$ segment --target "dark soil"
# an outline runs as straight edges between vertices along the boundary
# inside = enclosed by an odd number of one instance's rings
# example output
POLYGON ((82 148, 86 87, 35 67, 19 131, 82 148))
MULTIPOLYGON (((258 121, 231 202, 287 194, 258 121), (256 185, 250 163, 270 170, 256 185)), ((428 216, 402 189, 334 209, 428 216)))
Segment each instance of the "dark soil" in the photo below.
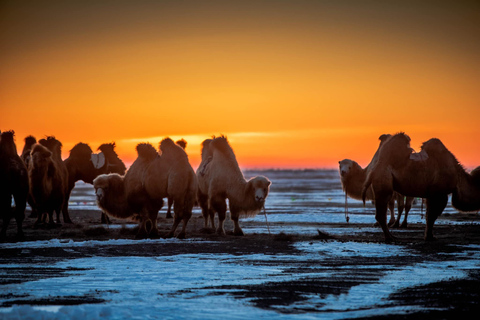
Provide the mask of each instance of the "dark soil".
MULTIPOLYGON (((280 264, 296 274, 306 273, 305 278, 284 282, 267 282, 261 285, 211 287, 213 294, 228 294, 239 299, 245 299, 258 308, 269 309, 282 313, 317 313, 317 308, 303 308, 292 304, 305 300, 307 296, 314 295, 321 298, 330 295, 339 295, 359 284, 376 282, 393 267, 411 265, 428 261, 441 261, 445 255, 454 252, 464 252, 468 258, 469 251, 478 249, 464 247, 471 244, 480 245, 480 225, 468 222, 478 221, 478 215, 462 214, 448 216, 442 218, 468 221, 464 224, 437 225, 434 230, 437 240, 429 243, 423 240, 424 225, 410 225, 408 233, 391 232, 398 237, 395 243, 415 251, 416 255, 396 257, 366 258, 361 256, 344 256, 329 260, 320 256, 306 266, 304 261, 282 260, 282 255, 302 254, 292 245, 298 241, 314 243, 330 241, 374 243, 383 243, 384 239, 380 229, 376 230, 363 224, 319 224, 314 226, 318 231, 308 235, 284 234, 252 234, 244 230, 246 235, 240 238, 232 235, 220 236, 202 230, 203 220, 197 212, 189 222, 187 236, 192 241, 184 242, 180 241, 123 245, 77 247, 73 250, 55 247, 50 248, 12 249, 4 248, 0 243, 0 270, 4 275, 0 282, 0 286, 51 277, 62 277, 65 271, 44 267, 53 262, 69 259, 97 256, 169 256, 192 253, 263 254, 276 256, 275 264, 280 264), (315 269, 327 268, 338 271, 338 277, 311 276, 315 269), (346 232, 339 235, 330 235, 329 228, 345 228, 346 232), (38 261, 38 268, 21 268, 22 263, 30 263, 38 261), (21 265, 6 272, 1 266, 12 263, 21 265), (360 229, 365 228, 365 232, 348 233, 349 228, 360 229), (358 265, 374 265, 378 268, 357 268, 358 265)), ((469 277, 465 279, 454 279, 406 289, 393 294, 388 298, 392 306, 417 306, 426 310, 406 314, 388 315, 388 318, 431 319, 468 318, 480 311, 480 270, 469 271, 469 277)), ((136 230, 122 225, 125 221, 112 219, 112 225, 100 225, 100 211, 71 211, 72 224, 59 225, 55 228, 33 228, 34 218, 27 218, 24 223, 25 241, 59 239, 78 241, 120 239, 135 239, 136 230)), ((58 305, 104 302, 96 291, 84 297, 52 297, 46 300, 58 305)), ((44 305, 46 301, 32 301, 0 290, 0 300, 8 300, 1 307, 17 304, 44 305)), ((165 212, 161 212, 158 222, 160 232, 166 235, 172 223, 172 219, 165 219, 165 212)), ((6 241, 13 242, 16 229, 15 221, 11 222, 6 241)), ((256 222, 248 221, 241 226, 267 227, 256 222)), ((247 263, 273 263, 258 260, 247 263)), ((233 229, 229 221, 226 225, 226 230, 233 229)), ((387 316, 376 316, 370 318, 383 318, 387 316)))

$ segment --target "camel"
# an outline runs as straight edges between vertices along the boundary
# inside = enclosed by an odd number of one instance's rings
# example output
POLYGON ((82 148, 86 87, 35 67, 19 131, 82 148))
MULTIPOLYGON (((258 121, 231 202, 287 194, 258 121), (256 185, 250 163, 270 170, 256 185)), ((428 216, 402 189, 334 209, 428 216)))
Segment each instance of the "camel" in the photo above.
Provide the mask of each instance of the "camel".
MULTIPOLYGON (((378 152, 381 147, 391 136, 390 134, 384 134, 379 137, 380 144, 371 161, 364 169, 356 162, 350 159, 346 159, 339 161, 339 170, 343 189, 348 196, 357 200, 362 200, 362 188, 368 173, 377 161, 378 157, 378 152)), ((396 192, 388 204, 391 217, 388 226, 396 228, 400 227, 405 229, 407 226, 407 218, 414 199, 413 197, 406 197, 396 192), (395 199, 397 202, 398 217, 396 220, 394 211, 395 199), (401 215, 405 208, 405 216, 401 226, 400 223, 401 215)), ((374 200, 373 189, 369 188, 366 194, 366 200, 374 200)))
POLYGON ((183 227, 177 238, 185 238, 187 224, 192 214, 192 210, 195 200, 197 185, 195 174, 189 162, 188 157, 183 149, 177 145, 169 137, 160 142, 161 157, 150 144, 137 144, 138 157, 123 177, 117 174, 101 175, 94 179, 94 186, 97 198, 97 204, 109 215, 120 218, 125 218, 138 216, 140 220, 140 227, 136 238, 158 237, 157 218, 158 212, 163 205, 163 198, 173 197, 174 217, 174 223, 166 237, 173 237, 179 224, 183 220, 183 227))
MULTIPOLYGON (((66 198, 67 189, 68 183, 68 171, 61 157, 61 153, 62 143, 52 136, 49 136, 45 139, 40 139, 38 143, 42 145, 52 152, 52 159, 55 164, 55 170, 59 180, 54 183, 58 183, 58 189, 61 185, 63 189, 63 195, 62 208, 66 198)), ((70 218, 68 212, 63 212, 63 217, 64 223, 72 223, 70 218)), ((55 210, 57 218, 57 223, 60 224, 60 214, 61 210, 55 210)))
POLYGON ((218 213, 219 223, 216 234, 225 235, 224 224, 227 209, 226 200, 229 199, 229 204, 231 219, 234 223, 233 235, 243 236, 244 234, 238 222, 240 216, 255 216, 264 207, 265 201, 268 195, 271 183, 265 176, 258 176, 247 181, 240 169, 233 151, 226 137, 223 136, 205 140, 202 144, 202 162, 197 170, 198 188, 198 201, 202 210, 205 226, 207 229, 209 220, 213 229, 215 229, 214 216, 216 211, 218 213))
MULTIPOLYGON (((24 139, 25 142, 21 157, 24 162, 26 166, 26 168, 28 168, 30 161, 31 157, 30 153, 32 148, 35 143, 37 143, 36 138, 30 135, 24 139)), ((31 209, 30 217, 32 218, 36 218, 37 217, 37 213, 32 199, 30 195, 29 195, 27 199, 27 203, 30 205, 31 209)))
POLYGON ((22 159, 26 165, 27 168, 30 160, 30 153, 33 146, 33 145, 37 143, 36 138, 30 135, 31 136, 27 136, 24 140, 25 142, 23 150, 21 156, 22 159))
POLYGON ((0 217, 4 220, 0 234, 0 240, 5 240, 7 229, 11 219, 15 218, 17 225, 17 231, 16 238, 20 240, 24 239, 24 235, 22 226, 25 215, 26 202, 28 195, 29 185, 27 169, 22 159, 18 156, 16 146, 14 140, 14 131, 7 131, 0 134, 0 217), (15 203, 15 208, 11 208, 12 202, 12 196, 15 203))
POLYGON ((34 202, 34 205, 38 213, 36 222, 34 223, 34 227, 38 227, 43 221, 43 215, 48 213, 49 221, 49 226, 55 226, 53 215, 54 210, 57 214, 57 221, 59 224, 59 215, 65 198, 66 182, 66 178, 63 170, 58 161, 55 160, 54 153, 46 147, 40 144, 35 144, 31 151, 31 161, 28 170, 28 174, 30 185, 30 194, 34 202))
MULTIPOLYGON (((169 219, 173 217, 171 213, 171 208, 173 204, 173 198, 168 198, 168 200, 166 218, 169 219)), ((187 145, 187 144, 186 140, 182 139, 175 142, 175 143, 183 149, 185 150, 187 145)))
POLYGON ((395 239, 388 229, 386 223, 386 207, 395 190, 396 191, 407 196, 426 198, 426 225, 424 237, 426 241, 434 240, 433 229, 435 221, 442 213, 448 202, 448 195, 452 193, 452 203, 458 210, 480 210, 480 185, 477 172, 468 174, 455 157, 443 144, 439 139, 434 138, 424 142, 419 153, 414 153, 410 146, 410 139, 405 133, 398 133, 385 142, 379 152, 378 161, 367 176, 362 192, 362 198, 365 199, 367 190, 371 185, 374 191, 376 211, 376 219, 382 227, 386 241, 391 242, 395 239))
MULTIPOLYGON (((70 155, 64 162, 68 172, 68 180, 66 198, 62 211, 69 217, 68 207, 70 196, 76 181, 82 180, 86 183, 93 184, 93 180, 100 174, 117 173, 121 175, 125 174, 126 168, 121 159, 119 159, 114 149, 115 147, 115 143, 109 143, 103 144, 97 149, 101 151, 98 155, 94 154, 89 145, 81 142, 73 147, 70 151, 70 155), (102 160, 98 161, 101 164, 103 159, 103 165, 100 166, 93 161, 97 155, 102 160)), ((102 212, 101 221, 103 223, 108 223, 108 216, 102 212)))

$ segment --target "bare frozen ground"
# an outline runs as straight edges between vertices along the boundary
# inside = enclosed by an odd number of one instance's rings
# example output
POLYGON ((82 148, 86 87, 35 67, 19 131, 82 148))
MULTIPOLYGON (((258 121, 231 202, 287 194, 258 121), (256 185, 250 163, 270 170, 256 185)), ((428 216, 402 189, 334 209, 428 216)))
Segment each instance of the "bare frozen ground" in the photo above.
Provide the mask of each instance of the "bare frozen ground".
MULTIPOLYGON (((332 180, 324 179, 319 190, 314 178, 289 186, 289 177, 272 179, 279 189, 273 189, 267 208, 270 230, 269 235, 263 215, 241 221, 246 237, 223 236, 205 233, 198 208, 190 221, 186 240, 170 239, 134 240, 135 224, 114 219, 110 226, 100 225, 100 212, 92 207, 92 193, 88 186, 79 185, 70 214, 75 223, 52 229, 32 229, 33 219, 28 218, 25 223, 26 241, 0 243, 0 319, 108 319, 183 318, 187 319, 262 318, 338 319, 353 318, 417 318, 428 319, 469 317, 480 309, 480 227, 478 214, 459 214, 450 208, 434 228, 438 241, 430 243, 423 242, 424 225, 419 204, 413 209, 408 230, 392 230, 399 240, 393 244, 384 244, 381 230, 373 226, 374 221, 372 207, 363 208, 360 203, 350 202, 350 223, 345 223, 343 198, 332 173, 332 180)), ((172 222, 164 218, 165 213, 163 209, 158 220, 160 231, 166 234, 172 222)), ((14 222, 8 235, 14 235, 14 222)), ((227 223, 227 230, 233 227, 227 223)))

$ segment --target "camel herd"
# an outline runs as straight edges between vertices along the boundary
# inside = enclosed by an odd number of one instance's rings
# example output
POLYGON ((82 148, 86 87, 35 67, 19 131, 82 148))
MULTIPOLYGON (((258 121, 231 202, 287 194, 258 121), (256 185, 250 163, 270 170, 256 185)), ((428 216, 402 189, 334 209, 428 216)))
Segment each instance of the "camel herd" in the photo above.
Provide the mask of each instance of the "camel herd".
MULTIPOLYGON (((7 131, 0 134, 0 212, 3 222, 0 238, 5 239, 8 225, 13 217, 17 223, 17 238, 24 238, 22 226, 27 202, 32 209, 32 217, 36 218, 34 227, 54 225, 54 212, 58 224, 62 214, 64 223, 71 223, 68 208, 68 201, 76 181, 82 180, 94 186, 97 204, 102 211, 102 222, 107 222, 108 216, 124 219, 134 219, 140 224, 136 238, 159 238, 157 216, 164 203, 164 198, 168 199, 167 217, 171 216, 170 209, 173 204, 173 225, 166 237, 173 237, 179 224, 183 222, 182 229, 176 237, 185 238, 187 224, 192 215, 192 209, 196 203, 201 207, 206 229, 214 230, 221 235, 225 235, 224 225, 228 203, 231 219, 234 224, 233 235, 244 235, 239 223, 240 216, 254 216, 264 208, 271 183, 265 176, 257 176, 247 181, 239 167, 234 152, 225 136, 203 140, 201 154, 202 160, 196 172, 192 169, 185 151, 186 143, 183 139, 175 142, 169 138, 161 140, 158 152, 151 144, 141 143, 136 146, 137 158, 128 170, 116 153, 114 143, 102 144, 97 155, 86 143, 79 143, 73 147, 68 158, 62 161, 61 154, 62 143, 52 136, 37 141, 32 135, 25 138, 25 145, 20 157, 17 153, 13 131, 7 131), (218 214, 218 226, 215 226, 215 214, 218 214), (12 197, 15 205, 12 209, 12 197)), ((460 211, 480 210, 480 167, 468 173, 438 139, 427 140, 422 146, 420 153, 414 153, 410 146, 410 138, 402 132, 394 135, 381 135, 379 146, 369 165, 363 169, 354 160, 346 159, 339 162, 339 171, 342 185, 346 195, 355 199, 374 202, 376 211, 375 218, 383 231, 387 242, 395 240, 388 227, 407 227, 407 216, 415 197, 424 198, 426 202, 426 219, 425 240, 433 240, 433 225, 446 206, 449 194, 452 194, 452 205, 460 211), (392 215, 387 225, 387 207, 392 215), (394 212, 395 200, 398 208, 398 219, 394 212), (400 219, 404 209, 406 216, 400 225, 400 219)))

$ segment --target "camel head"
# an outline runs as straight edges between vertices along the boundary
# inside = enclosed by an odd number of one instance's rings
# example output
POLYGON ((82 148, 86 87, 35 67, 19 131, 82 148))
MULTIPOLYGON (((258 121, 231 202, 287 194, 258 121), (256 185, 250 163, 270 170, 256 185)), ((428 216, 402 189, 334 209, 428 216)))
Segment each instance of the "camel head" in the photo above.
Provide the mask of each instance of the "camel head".
POLYGON ((6 131, 1 133, 0 137, 0 141, 2 148, 2 152, 13 155, 13 154, 17 154, 16 146, 14 140, 14 136, 15 134, 13 130, 9 131, 6 131))
POLYGON ((113 143, 105 143, 99 146, 97 150, 99 150, 105 154, 108 157, 113 154, 116 155, 115 150, 116 145, 115 142, 111 142, 113 143))
POLYGON ((97 203, 102 203, 102 201, 110 188, 114 183, 120 183, 117 181, 123 182, 123 177, 117 174, 102 174, 98 176, 93 180, 93 186, 94 186, 97 203))
POLYGON ((44 146, 39 144, 35 144, 32 149, 30 154, 31 156, 31 165, 35 168, 39 168, 46 167, 51 163, 52 159, 52 152, 44 146))
POLYGON ((359 166, 358 165, 355 161, 349 159, 345 159, 340 161, 339 162, 339 172, 341 177, 344 178, 355 166, 355 165, 359 166))
POLYGON ((37 142, 35 137, 34 137, 30 135, 28 136, 24 139, 25 143, 24 150, 28 149, 32 149, 30 148, 37 142))
POLYGON ((258 176, 249 180, 247 184, 247 193, 251 193, 254 197, 255 202, 258 204, 262 204, 264 203, 269 192, 269 188, 271 184, 270 180, 263 176, 258 176))

